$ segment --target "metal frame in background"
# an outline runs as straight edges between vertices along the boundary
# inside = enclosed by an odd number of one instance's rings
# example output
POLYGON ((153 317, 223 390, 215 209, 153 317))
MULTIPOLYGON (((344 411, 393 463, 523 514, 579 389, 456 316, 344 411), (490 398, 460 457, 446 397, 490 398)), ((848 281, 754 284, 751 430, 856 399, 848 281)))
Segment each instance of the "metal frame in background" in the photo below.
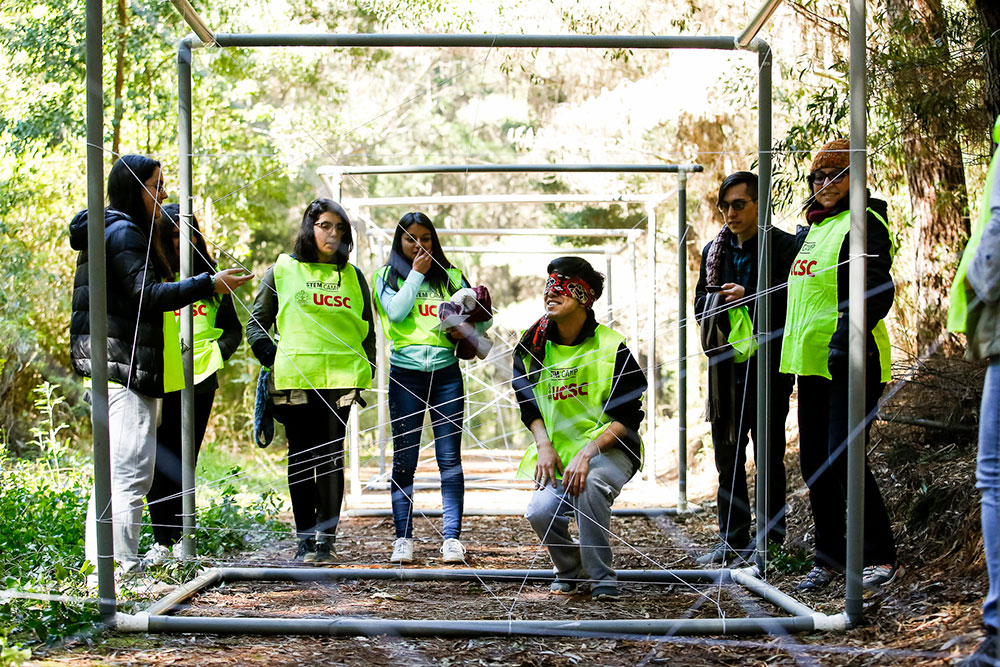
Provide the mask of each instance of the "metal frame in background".
MULTIPOLYGON (((669 200, 664 193, 637 195, 567 194, 456 195, 344 198, 343 193, 343 177, 351 175, 509 173, 609 173, 678 174, 678 319, 677 326, 678 348, 678 510, 687 509, 687 309, 686 186, 688 174, 704 172, 700 164, 451 164, 447 165, 323 166, 317 171, 333 197, 352 210, 391 206, 419 206, 451 204, 525 203, 641 203, 645 206, 648 274, 647 295, 648 306, 647 377, 654 387, 646 396, 647 415, 645 445, 647 453, 646 481, 656 484, 656 428, 657 400, 654 380, 657 376, 656 333, 657 285, 656 276, 656 205, 669 200)), ((590 229, 583 230, 527 229, 453 229, 439 228, 438 235, 529 235, 603 237, 626 236, 634 278, 635 267, 634 230, 590 229)), ((610 252, 605 248, 609 316, 612 308, 610 252)), ((635 346, 639 345, 637 310, 633 309, 635 320, 633 335, 635 346)), ((376 226, 381 235, 392 238, 386 231, 376 226)), ((384 421, 380 396, 380 424, 384 421)), ((379 375, 380 391, 385 378, 379 375)))
MULTIPOLYGON (((781 0, 767 0, 739 37, 468 35, 213 35, 186 0, 172 0, 199 37, 183 39, 178 49, 179 141, 181 180, 182 233, 189 233, 193 194, 190 173, 192 156, 191 113, 191 48, 211 44, 221 47, 296 46, 533 48, 690 49, 750 50, 758 54, 758 159, 760 188, 765 205, 759 207, 760 298, 758 368, 759 396, 766 396, 770 349, 770 241, 772 53, 770 46, 756 35, 781 0)), ((822 629, 840 629, 862 621, 859 550, 862 539, 863 464, 864 398, 853 388, 865 386, 863 309, 853 307, 863 298, 863 263, 855 263, 850 273, 850 386, 848 508, 848 544, 846 613, 825 620, 822 629)), ((94 425, 95 499, 101 515, 97 522, 100 609, 104 618, 124 630, 141 630, 140 617, 116 613, 111 537, 110 458, 109 450, 106 369, 94 363, 92 420, 94 425)), ((103 161, 102 0, 87 0, 87 168, 89 220, 99 220, 103 214, 103 161)), ((866 187, 865 64, 865 0, 850 0, 850 40, 851 138, 852 168, 850 186, 852 202, 861 201, 866 187)), ((90 270, 92 335, 99 338, 106 319, 104 238, 92 228, 87 236, 90 270)), ((855 206, 851 215, 852 257, 860 256, 866 224, 863 209, 855 206)), ((767 461, 768 435, 765 401, 758 401, 758 433, 762 434, 759 453, 767 461)), ((764 565, 766 533, 758 521, 757 546, 758 568, 764 565)), ((758 468, 757 501, 759 517, 765 501, 761 482, 767 466, 758 468)), ((729 619, 727 628, 737 632, 741 622, 756 619, 729 619)), ((677 632, 676 620, 667 632, 677 632)), ((184 423, 184 430, 191 430, 194 424, 184 423)), ((235 627, 240 619, 228 619, 235 627)), ((184 495, 194 495, 191 487, 184 495)))

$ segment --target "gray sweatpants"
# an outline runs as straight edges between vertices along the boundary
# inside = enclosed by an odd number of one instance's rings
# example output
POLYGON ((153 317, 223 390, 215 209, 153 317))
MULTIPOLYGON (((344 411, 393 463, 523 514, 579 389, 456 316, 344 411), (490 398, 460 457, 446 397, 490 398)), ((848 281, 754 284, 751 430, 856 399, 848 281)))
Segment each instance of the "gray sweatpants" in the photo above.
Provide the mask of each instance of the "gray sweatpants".
POLYGON ((550 484, 534 492, 528 506, 526 517, 548 550, 553 562, 558 579, 589 579, 595 586, 600 583, 615 584, 616 576, 612 561, 612 551, 610 545, 610 531, 611 507, 624 485, 634 475, 631 460, 621 450, 614 448, 591 459, 584 491, 576 498, 566 495, 560 479, 555 489, 550 484), (579 534, 579 545, 573 541, 569 532, 569 515, 575 513, 579 534))
MULTIPOLYGON (((160 399, 151 398, 112 383, 109 387, 109 422, 111 463, 112 529, 114 540, 114 557, 123 570, 127 571, 138 564, 138 546, 144 499, 151 486, 156 456, 156 428, 160 399)), ((88 506, 85 533, 85 557, 96 566, 97 556, 95 497, 92 493, 88 506)))

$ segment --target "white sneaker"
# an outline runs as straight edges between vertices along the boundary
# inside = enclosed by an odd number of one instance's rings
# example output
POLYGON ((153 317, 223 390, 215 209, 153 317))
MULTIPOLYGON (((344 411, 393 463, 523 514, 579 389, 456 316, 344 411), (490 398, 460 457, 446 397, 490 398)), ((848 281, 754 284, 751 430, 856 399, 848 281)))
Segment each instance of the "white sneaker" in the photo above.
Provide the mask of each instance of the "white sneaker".
POLYGON ((466 548, 458 539, 452 538, 447 538, 443 543, 441 548, 442 558, 442 562, 448 564, 465 563, 465 558, 466 548))
POLYGON ((139 564, 139 569, 142 570, 162 565, 173 558, 171 549, 158 543, 154 543, 147 553, 143 557, 139 564))
POLYGON ((413 539, 402 537, 393 541, 393 551, 390 560, 391 562, 408 563, 413 563, 414 544, 413 539))

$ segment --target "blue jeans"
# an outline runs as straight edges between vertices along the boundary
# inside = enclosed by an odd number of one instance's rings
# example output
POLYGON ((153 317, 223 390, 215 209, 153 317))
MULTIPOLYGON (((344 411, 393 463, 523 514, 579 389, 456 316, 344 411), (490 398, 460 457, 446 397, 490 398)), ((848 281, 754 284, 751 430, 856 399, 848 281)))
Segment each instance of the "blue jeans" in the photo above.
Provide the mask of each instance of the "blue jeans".
POLYGON ((995 633, 1000 627, 1000 543, 1000 358, 994 357, 990 361, 985 378, 980 417, 979 446, 977 466, 977 487, 981 493, 981 513, 982 529, 989 582, 989 587, 983 610, 984 624, 995 633))
POLYGON ((427 372, 391 366, 388 398, 393 438, 393 462, 391 482, 391 498, 396 538, 413 536, 413 484, 425 414, 429 409, 434 435, 435 453, 440 474, 443 512, 443 539, 460 537, 464 499, 464 476, 461 461, 461 442, 464 407, 464 387, 459 365, 456 363, 443 369, 427 372))

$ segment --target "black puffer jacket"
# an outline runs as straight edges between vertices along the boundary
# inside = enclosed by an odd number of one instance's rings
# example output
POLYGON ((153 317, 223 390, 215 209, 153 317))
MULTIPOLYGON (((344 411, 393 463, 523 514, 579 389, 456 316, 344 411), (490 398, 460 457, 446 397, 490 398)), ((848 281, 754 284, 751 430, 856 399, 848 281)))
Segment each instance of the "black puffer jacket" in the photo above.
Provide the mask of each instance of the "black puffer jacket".
MULTIPOLYGON (((199 300, 209 298, 215 293, 210 273, 204 273, 180 282, 161 282, 149 257, 149 236, 124 213, 108 207, 105 211, 105 229, 107 280, 108 360, 109 379, 150 397, 163 396, 163 312, 175 310, 199 300)), ((79 252, 74 283, 70 332, 72 362, 75 372, 88 378, 92 374, 89 302, 87 235, 87 210, 77 213, 70 224, 71 247, 79 252)))

